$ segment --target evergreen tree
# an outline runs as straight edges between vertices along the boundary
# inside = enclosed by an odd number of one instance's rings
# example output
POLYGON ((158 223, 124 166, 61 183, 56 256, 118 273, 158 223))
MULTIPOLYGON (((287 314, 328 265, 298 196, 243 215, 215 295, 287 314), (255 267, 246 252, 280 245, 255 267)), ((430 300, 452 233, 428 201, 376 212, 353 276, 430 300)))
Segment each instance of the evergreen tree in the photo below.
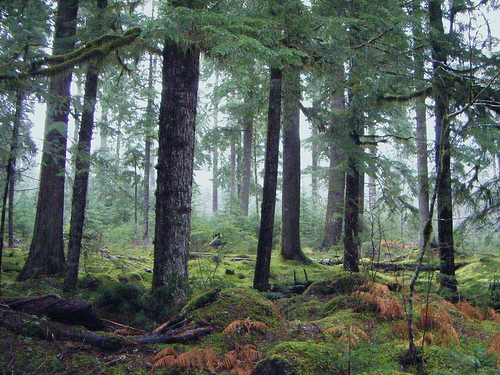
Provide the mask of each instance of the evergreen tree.
MULTIPOLYGON (((39 192, 35 226, 28 256, 24 266, 18 276, 19 281, 37 277, 43 275, 51 275, 63 272, 65 258, 64 253, 63 230, 64 199, 67 129, 70 100, 70 87, 72 74, 70 70, 50 78, 46 117, 44 147, 42 157, 39 192)), ((76 41, 75 37, 79 0, 59 0, 55 24, 55 30, 52 55, 62 55, 72 52, 76 41)))

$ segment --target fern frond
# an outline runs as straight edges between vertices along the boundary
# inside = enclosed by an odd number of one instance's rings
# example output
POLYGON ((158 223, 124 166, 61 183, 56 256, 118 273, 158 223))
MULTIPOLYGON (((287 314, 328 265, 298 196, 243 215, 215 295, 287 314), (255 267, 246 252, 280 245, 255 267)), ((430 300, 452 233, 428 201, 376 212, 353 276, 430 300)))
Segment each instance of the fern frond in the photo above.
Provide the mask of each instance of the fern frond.
POLYGON ((360 291, 368 291, 369 293, 385 297, 389 295, 390 291, 387 285, 382 284, 375 282, 368 282, 359 287, 360 291))
POLYGON ((404 317, 404 309, 398 299, 394 298, 388 298, 383 301, 383 311, 381 311, 381 316, 384 318, 390 318, 395 319, 404 317))
POLYGON ((199 348, 195 348, 179 355, 176 361, 176 365, 182 368, 193 368, 197 367, 201 369, 205 368, 204 367, 203 360, 203 353, 199 348))
POLYGON ((178 357, 178 353, 176 351, 173 347, 167 347, 161 350, 154 356, 153 361, 157 361, 162 358, 166 356, 172 356, 176 358, 178 357))
POLYGON ((446 323, 441 325, 437 333, 437 338, 436 343, 443 346, 448 347, 453 340, 457 346, 460 346, 460 343, 457 331, 456 330, 453 326, 452 324, 448 324, 446 323))
POLYGON ((492 307, 488 307, 486 314, 488 320, 494 321, 495 322, 500 323, 500 314, 493 309, 492 307))
POLYGON ((218 364, 218 360, 215 352, 211 346, 207 345, 204 350, 203 355, 203 361, 207 370, 211 372, 209 373, 214 373, 216 368, 218 364))
POLYGON ((427 304, 424 305, 420 307, 420 317, 419 324, 423 329, 430 330, 434 328, 436 324, 435 320, 435 316, 434 309, 433 305, 427 304))
POLYGON ((177 358, 172 355, 167 355, 162 357, 155 361, 154 366, 153 364, 152 369, 159 369, 164 368, 170 366, 175 366, 177 363, 177 358))
POLYGON ((324 333, 333 334, 339 334, 338 342, 347 342, 351 346, 356 346, 360 341, 364 341, 369 342, 370 338, 368 334, 363 330, 359 327, 355 325, 350 325, 348 328, 344 325, 337 326, 331 327, 324 331, 324 333))
POLYGON ((468 317, 479 321, 484 321, 485 319, 485 315, 481 309, 482 308, 472 306, 468 301, 460 301, 455 304, 456 308, 463 313, 468 317))
POLYGON ((495 333, 490 341, 490 343, 488 349, 485 353, 491 353, 495 354, 499 357, 498 358, 496 362, 497 367, 500 367, 500 332, 496 332, 498 333, 495 333))
POLYGON ((222 333, 226 334, 234 332, 242 329, 249 334, 251 330, 265 329, 269 328, 265 323, 257 321, 253 321, 249 318, 244 318, 246 319, 236 320, 230 323, 222 332, 222 333))

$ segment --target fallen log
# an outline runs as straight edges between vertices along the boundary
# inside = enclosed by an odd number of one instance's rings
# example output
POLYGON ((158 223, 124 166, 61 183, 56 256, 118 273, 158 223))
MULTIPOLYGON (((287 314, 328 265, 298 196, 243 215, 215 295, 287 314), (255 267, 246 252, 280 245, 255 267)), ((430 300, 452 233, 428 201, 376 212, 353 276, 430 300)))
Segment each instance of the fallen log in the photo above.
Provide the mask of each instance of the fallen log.
POLYGON ((67 324, 84 326, 90 330, 103 330, 107 327, 104 321, 97 317, 90 302, 76 299, 64 298, 54 295, 45 295, 45 296, 30 298, 11 298, 13 297, 0 298, 0 304, 5 305, 14 310, 21 311, 30 314, 41 316, 45 316, 53 321, 67 324))
MULTIPOLYGON (((401 263, 381 262, 370 264, 373 268, 382 270, 385 272, 400 271, 409 270, 413 271, 417 268, 417 263, 401 263)), ((426 272, 439 271, 441 266, 435 265, 421 264, 420 267, 420 271, 426 272)), ((469 264, 468 262, 455 263, 455 270, 460 268, 469 264)))
POLYGON ((13 332, 20 335, 51 341, 70 341, 90 345, 108 351, 116 351, 126 346, 135 346, 134 343, 119 336, 113 334, 101 332, 93 332, 81 327, 60 323, 37 317, 21 311, 16 311, 4 306, 0 306, 0 325, 13 332))
POLYGON ((152 333, 134 337, 130 337, 130 340, 137 345, 142 344, 167 343, 187 343, 199 339, 199 338, 214 332, 214 327, 203 327, 191 326, 189 327, 184 327, 165 332, 164 333, 154 332, 152 333))

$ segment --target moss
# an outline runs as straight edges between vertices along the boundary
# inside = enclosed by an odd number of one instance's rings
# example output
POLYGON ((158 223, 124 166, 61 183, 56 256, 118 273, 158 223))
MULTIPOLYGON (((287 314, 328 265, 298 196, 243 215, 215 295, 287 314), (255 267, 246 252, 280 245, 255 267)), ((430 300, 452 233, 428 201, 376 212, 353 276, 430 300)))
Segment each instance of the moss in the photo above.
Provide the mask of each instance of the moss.
POLYGON ((252 375, 300 375, 290 362, 283 357, 279 355, 271 355, 258 362, 251 374, 252 375))
POLYGON ((228 288, 216 292, 212 291, 205 295, 202 295, 187 306, 188 316, 196 322, 204 322, 212 325, 219 331, 223 330, 225 327, 235 320, 250 318, 253 320, 263 322, 272 328, 280 325, 281 321, 279 316, 272 302, 268 300, 252 289, 228 288), (210 303, 201 306, 200 300, 214 300, 210 303), (199 305, 198 309, 193 307, 199 305))

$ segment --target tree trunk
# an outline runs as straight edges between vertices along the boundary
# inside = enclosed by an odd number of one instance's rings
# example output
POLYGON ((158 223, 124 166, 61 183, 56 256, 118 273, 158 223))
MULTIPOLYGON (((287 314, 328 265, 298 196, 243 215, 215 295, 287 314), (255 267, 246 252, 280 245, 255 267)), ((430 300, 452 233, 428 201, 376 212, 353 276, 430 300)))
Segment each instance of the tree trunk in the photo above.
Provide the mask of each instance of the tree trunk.
POLYGON ((319 199, 318 184, 318 162, 319 158, 318 143, 318 131, 316 127, 312 125, 311 134, 312 139, 311 152, 311 184, 312 194, 313 210, 316 211, 318 206, 319 199))
POLYGON ((231 136, 230 153, 230 199, 229 203, 230 213, 234 213, 236 207, 235 206, 237 195, 236 160, 236 138, 233 136, 231 136))
MULTIPOLYGON (((61 273, 64 268, 64 253, 63 230, 65 168, 66 158, 67 128, 70 105, 70 88, 72 76, 72 70, 51 77, 48 92, 44 142, 41 166, 40 183, 34 230, 27 260, 17 279, 21 281, 43 275, 51 275, 61 273)), ((73 50, 75 42, 76 24, 78 8, 78 0, 59 0, 55 26, 55 33, 53 45, 53 55, 65 54, 73 50)))
POLYGON ((143 182, 144 190, 143 208, 144 212, 143 225, 143 241, 146 242, 149 240, 149 222, 150 200, 150 186, 151 164, 151 159, 152 137, 150 134, 149 125, 153 126, 155 117, 154 104, 155 95, 154 92, 154 74, 156 66, 153 55, 150 55, 149 60, 148 91, 148 95, 146 109, 146 116, 148 120, 148 128, 146 129, 144 163, 144 178, 143 182))
POLYGON ((435 107, 436 159, 437 208, 439 249, 441 268, 441 286, 449 289, 454 292, 458 291, 455 277, 453 227, 451 172, 451 126, 448 116, 448 110, 449 104, 446 73, 443 69, 447 62, 447 56, 446 47, 447 39, 444 32, 441 2, 436 0, 430 0, 429 5, 430 43, 432 48, 433 70, 433 83, 435 107))
POLYGON ((291 66, 286 69, 283 78, 283 176, 282 199, 282 221, 281 254, 284 259, 305 261, 305 257, 301 249, 300 240, 300 179, 301 175, 300 154, 300 101, 301 97, 300 78, 300 68, 295 66, 291 66))
POLYGON ((96 65, 90 65, 87 72, 85 84, 85 88, 83 108, 78 140, 75 164, 75 176, 73 186, 72 206, 70 224, 68 247, 68 256, 65 268, 64 291, 68 291, 75 290, 77 286, 79 263, 81 253, 83 230, 85 218, 90 164, 90 155, 92 135, 94 124, 94 114, 97 97, 99 69, 96 65))
MULTIPOLYGON (((331 130, 333 139, 330 143, 328 189, 327 206, 325 220, 325 227, 324 236, 322 244, 322 249, 329 249, 338 243, 341 237, 342 233, 345 199, 345 178, 346 174, 345 159, 345 152, 342 151, 342 145, 346 143, 346 137, 345 126, 342 121, 342 117, 335 113, 332 116, 331 130)), ((331 105, 334 111, 344 112, 345 108, 345 102, 343 88, 334 91, 331 96, 331 105)), ((344 69, 338 66, 336 75, 339 77, 344 77, 344 69)))
POLYGON ((8 201, 8 247, 14 247, 14 200, 15 196, 16 174, 17 157, 19 142, 19 134, 22 120, 23 106, 25 95, 24 91, 18 90, 16 93, 16 98, 15 115, 13 125, 13 136, 11 148, 11 169, 12 175, 9 182, 8 201))
POLYGON ((242 172, 240 199, 241 197, 240 205, 242 216, 248 216, 250 191, 250 190, 252 155, 253 143, 253 116, 254 112, 253 108, 254 104, 254 93, 250 90, 245 93, 244 104, 245 105, 243 121, 243 149, 242 172))
POLYGON ((219 154, 218 150, 217 145, 214 145, 213 148, 212 158, 213 162, 212 181, 212 212, 215 213, 218 211, 219 201, 218 188, 219 190, 218 175, 218 164, 219 154))
MULTIPOLYGON (((429 207, 430 203, 429 194, 428 165, 427 135, 426 112, 426 96, 422 96, 415 99, 416 125, 415 135, 416 137, 417 159, 417 176, 418 194, 419 216, 420 247, 422 247, 424 242, 424 229, 426 224, 429 219, 429 207)), ((412 26, 412 30, 415 47, 422 37, 423 33, 420 19, 421 9, 421 0, 413 0, 411 11, 413 16, 418 20, 412 26)), ((424 82, 425 78, 425 68, 423 56, 420 52, 416 52, 413 56, 415 67, 415 78, 417 82, 424 82)))
POLYGON ((279 147, 280 127, 282 84, 282 70, 271 67, 270 76, 269 107, 268 108, 268 123, 265 165, 263 187, 263 193, 261 209, 261 215, 255 272, 254 276, 253 287, 260 291, 266 291, 270 289, 269 281, 271 254, 273 243, 274 224, 277 183, 279 160, 279 147))
POLYGON ((193 48, 167 40, 163 50, 162 89, 159 124, 159 146, 157 174, 155 237, 154 242, 154 266, 152 287, 153 291, 164 288, 161 292, 174 308, 180 307, 187 302, 189 294, 188 272, 187 265, 188 260, 194 159, 195 133, 199 70, 199 52, 193 48))
POLYGON ((359 212, 360 198, 359 191, 360 181, 360 176, 357 158, 357 155, 350 155, 348 158, 348 169, 346 173, 345 192, 344 226, 344 259, 343 263, 345 269, 351 272, 359 272, 358 260, 359 258, 358 250, 359 246, 358 234, 359 228, 359 212))
POLYGON ((339 145, 337 141, 333 141, 330 146, 328 187, 327 206, 325 220, 325 225, 324 236, 322 244, 322 249, 329 249, 336 245, 340 239, 342 234, 343 215, 345 202, 344 203, 345 187, 345 178, 344 155, 339 149, 339 145))

